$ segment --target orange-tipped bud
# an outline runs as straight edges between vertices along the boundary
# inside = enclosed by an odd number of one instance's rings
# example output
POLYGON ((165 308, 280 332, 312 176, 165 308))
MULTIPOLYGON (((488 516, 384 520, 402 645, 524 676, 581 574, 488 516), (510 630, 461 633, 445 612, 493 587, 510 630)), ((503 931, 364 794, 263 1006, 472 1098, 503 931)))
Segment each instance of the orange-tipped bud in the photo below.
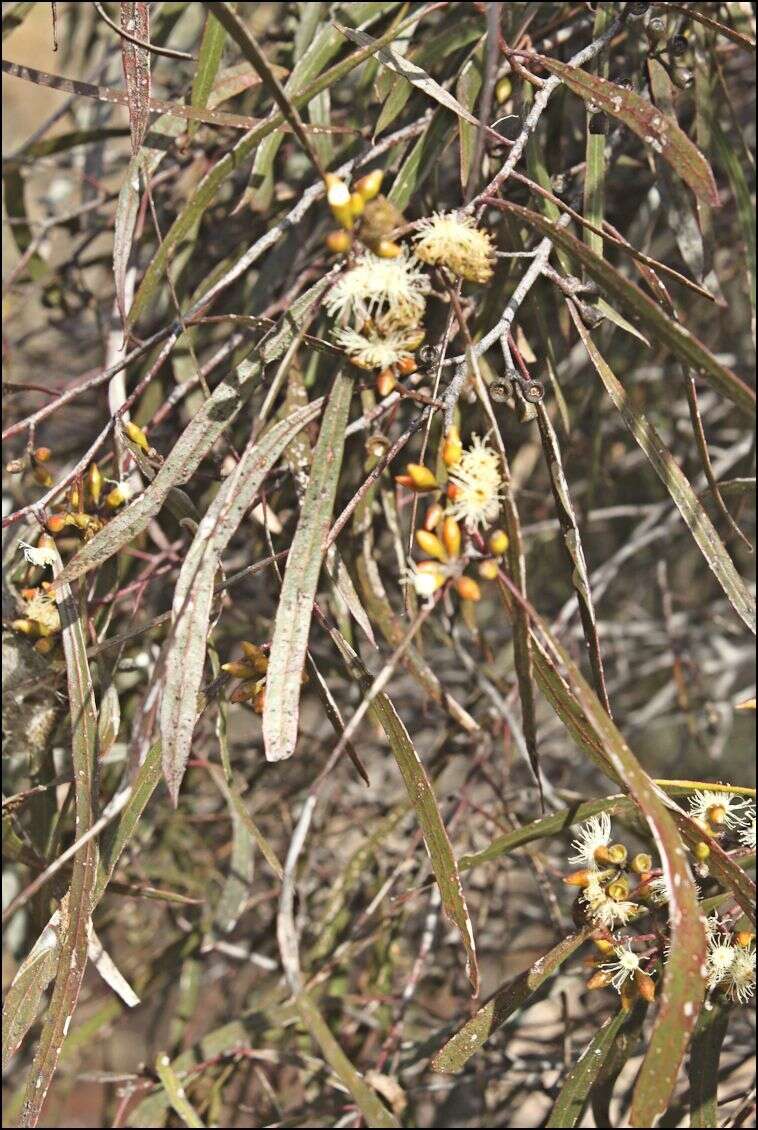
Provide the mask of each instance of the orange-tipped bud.
POLYGON ((412 489, 418 492, 426 492, 438 489, 438 484, 434 474, 430 469, 423 465, 413 463, 409 463, 406 467, 406 471, 412 485, 412 489))
POLYGON ((454 482, 450 481, 447 485, 446 492, 447 497, 451 502, 455 502, 460 495, 460 489, 454 482))
POLYGON ((32 458, 35 462, 42 463, 47 462, 51 455, 51 450, 47 447, 39 447, 32 452, 32 458))
POLYGON ((456 519, 450 516, 446 516, 443 521, 441 539, 445 549, 450 558, 454 558, 458 556, 461 550, 462 538, 460 526, 456 519))
POLYGON ((138 426, 132 422, 122 422, 122 428, 126 436, 137 446, 146 453, 149 449, 149 443, 145 432, 138 426))
POLYGON ((265 685, 261 685, 253 697, 252 704, 253 709, 257 714, 262 715, 265 707, 265 685))
POLYGON ((622 844, 619 843, 608 846, 602 846, 596 849, 594 855, 596 862, 604 864, 609 864, 615 866, 621 866, 627 860, 627 848, 622 844))
POLYGON ((350 197, 350 208, 352 216, 354 219, 358 217, 363 213, 365 206, 365 201, 359 192, 353 192, 350 197))
POLYGON ((53 479, 49 471, 43 465, 35 465, 32 469, 32 473, 35 480, 38 484, 44 487, 48 487, 52 485, 53 479))
POLYGON ((245 679, 249 680, 257 674, 256 670, 253 666, 243 662, 237 661, 232 661, 222 665, 220 669, 236 678, 245 679))
POLYGON ((20 595, 24 601, 30 601, 36 598, 39 594, 39 589, 35 587, 28 587, 20 589, 20 595))
POLYGON ((440 504, 434 501, 429 508, 426 513, 423 524, 425 530, 434 531, 442 519, 444 512, 440 504))
POLYGON ((92 463, 87 471, 86 484, 94 505, 98 505, 101 497, 103 484, 103 477, 96 463, 92 463))
POLYGON ((486 580, 495 580, 499 574, 499 568, 496 562, 492 560, 484 560, 479 565, 477 570, 480 577, 486 580))
POLYGON ((409 475, 398 475, 394 477, 397 484, 404 487, 408 489, 414 489, 413 481, 409 475))
POLYGON ((639 969, 635 971, 634 978, 635 985, 640 995, 646 1002, 651 1003, 655 1000, 656 990, 655 983, 652 977, 643 971, 639 969))
POLYGON ((375 252, 379 258, 393 259, 398 257, 402 254, 402 250, 401 246, 393 241, 386 239, 382 239, 376 244, 375 252))
POLYGON ((643 876, 652 870, 652 859, 650 855, 646 853, 637 853, 633 858, 631 862, 631 870, 638 875, 643 876))
POLYGON ((417 368, 416 361, 411 357, 404 355, 397 364, 398 371, 403 375, 407 376, 415 372, 417 368))
POLYGON ((69 524, 69 516, 61 513, 51 515, 47 520, 45 524, 48 532, 54 535, 60 534, 65 527, 69 524))
POLYGON ((604 956, 608 956, 614 953, 614 943, 605 938, 593 938, 593 943, 598 951, 604 956))
POLYGON ((348 252, 352 245, 352 237, 345 229, 329 232, 325 238, 326 246, 330 253, 335 254, 340 254, 348 252))
POLYGON ((397 385, 397 380, 395 374, 390 367, 381 371, 376 377, 375 386, 378 394, 382 397, 389 395, 397 385))
POLYGON ((735 943, 742 948, 747 948, 751 946, 755 939, 755 933, 750 931, 743 931, 735 932, 735 943))
POLYGON ((417 529, 415 533, 415 538, 417 543, 424 553, 433 558, 440 561, 447 561, 447 553, 444 544, 435 534, 424 529, 417 529))
POLYGON ((455 582, 456 590, 460 598, 467 601, 478 602, 481 598, 481 591, 479 585, 472 578, 465 576, 461 576, 455 582))
POLYGON ((376 169, 362 177, 353 184, 354 193, 359 193, 365 203, 375 198, 379 193, 381 189, 383 178, 383 171, 376 169))
POLYGON ((564 884, 583 888, 587 886, 590 880, 591 872, 587 869, 581 869, 564 876, 562 880, 564 884))
POLYGON ((57 647, 57 639, 53 636, 46 636, 36 641, 34 645, 34 650, 43 655, 49 654, 57 647))
POLYGON ((711 848, 706 842, 700 841, 695 846, 693 850, 695 856, 701 863, 708 859, 711 853, 711 848))
POLYGON ((458 428, 453 424, 447 431, 444 438, 442 448, 442 459, 446 467, 451 468, 457 466, 461 461, 463 450, 463 446, 458 428))
POLYGON ((586 984, 587 989, 591 990, 595 990, 607 988, 611 983, 611 976, 606 972, 602 970, 597 970, 589 979, 586 984))
POLYGON ((327 200, 333 215, 342 226, 349 230, 352 226, 352 214, 350 202, 350 192, 347 186, 340 178, 333 174, 326 174, 325 181, 327 192, 327 200))
POLYGON ((241 647, 245 656, 252 664, 257 672, 265 673, 268 667, 268 658, 260 647, 248 641, 242 641, 241 647))
POLYGON ((73 526, 81 530, 86 530, 90 524, 91 516, 84 513, 76 513, 67 515, 67 525, 73 526))
POLYGON ((501 529, 497 529, 489 536, 488 544, 490 551, 494 556, 502 556, 507 551, 509 544, 509 538, 506 532, 501 529))

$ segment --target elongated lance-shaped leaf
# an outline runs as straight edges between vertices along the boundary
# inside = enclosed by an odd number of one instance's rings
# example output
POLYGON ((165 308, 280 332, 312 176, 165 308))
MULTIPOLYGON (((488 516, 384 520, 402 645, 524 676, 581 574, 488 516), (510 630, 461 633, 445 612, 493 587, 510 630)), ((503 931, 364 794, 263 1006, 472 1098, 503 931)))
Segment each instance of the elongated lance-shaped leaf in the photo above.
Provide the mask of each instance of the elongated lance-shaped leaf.
POLYGON ((201 1130, 205 1125, 188 1099, 182 1083, 172 1068, 170 1057, 166 1053, 161 1053, 156 1057, 155 1070, 166 1093, 170 1106, 185 1126, 201 1130))
MULTIPOLYGON (((408 796, 414 808, 442 899, 443 910, 450 921, 457 927, 467 955, 466 970, 476 997, 479 986, 479 974, 474 935, 456 861, 430 780, 409 735, 392 702, 383 691, 374 696, 369 712, 384 730, 401 773, 408 796)), ((330 633, 345 662, 348 671, 365 695, 371 689, 373 680, 358 656, 337 629, 329 628, 330 633)))
MULTIPOLYGON (((122 60, 129 108, 132 154, 137 154, 142 144, 149 120, 151 84, 150 79, 150 52, 127 39, 121 39, 122 60)), ((148 3, 120 2, 120 29, 145 43, 150 41, 150 7, 148 3)))
POLYGON ((294 435, 318 415, 322 402, 316 401, 273 425, 259 441, 249 443, 232 474, 228 477, 203 518, 182 566, 174 593, 172 631, 165 649, 165 682, 160 718, 164 772, 170 793, 176 805, 189 753, 197 715, 197 697, 202 679, 215 576, 221 556, 248 509, 253 503, 266 477, 294 435))
POLYGON ((509 1018, 529 1000, 545 982, 556 973, 563 963, 571 957, 591 935, 591 927, 586 927, 581 931, 566 938, 544 956, 540 958, 527 970, 498 989, 486 1003, 436 1052, 431 1061, 432 1070, 444 1073, 454 1073, 462 1070, 466 1063, 509 1018))
MULTIPOLYGON (((61 905, 61 941, 54 987, 36 1053, 27 1079, 20 1126, 36 1126, 56 1068, 61 1049, 77 1003, 86 965, 92 924, 91 918, 97 874, 98 850, 95 839, 90 839, 75 856, 69 890, 61 905)), ((67 584, 58 588, 56 595, 61 621, 63 646, 66 665, 71 727, 77 834, 82 836, 96 820, 97 793, 97 711, 86 651, 86 639, 83 620, 67 584)), ((53 571, 57 578, 61 575, 62 563, 56 549, 53 571)))
POLYGON ((305 661, 314 600, 325 551, 325 540, 328 533, 342 462, 346 430, 354 381, 353 376, 339 371, 335 379, 324 414, 299 521, 291 545, 275 620, 267 675, 263 727, 266 758, 272 762, 292 757, 297 740, 301 679, 305 661))
MULTIPOLYGON (((204 29, 192 86, 191 103, 194 108, 201 109, 207 105, 219 68, 227 32, 209 10, 206 17, 204 29)), ((186 130, 191 139, 198 128, 198 123, 191 122, 186 130)))
POLYGON ((279 324, 278 330, 257 347, 254 361, 242 361, 229 377, 221 381, 184 430, 153 480, 140 497, 120 512, 80 550, 64 568, 59 582, 70 582, 100 565, 136 537, 160 510, 172 490, 189 479, 218 439, 232 422, 258 386, 264 365, 275 360, 284 353, 294 337, 310 318, 312 310, 332 280, 326 276, 294 302, 279 324))
POLYGON ((19 966, 4 996, 2 1026, 2 1066, 4 1071, 11 1058, 19 1048, 28 1030, 37 1018, 42 996, 55 975, 58 962, 60 943, 60 910, 56 910, 48 921, 34 945, 19 966))
POLYGON ((600 76, 543 56, 537 56, 546 69, 558 77, 578 96, 602 109, 608 115, 621 121, 667 162, 698 196, 715 208, 721 204, 711 168, 701 152, 676 123, 643 97, 600 76))
POLYGON ((628 790, 645 817, 660 857, 670 909, 671 940, 659 1009, 635 1088, 632 1110, 632 1125, 652 1126, 667 1106, 705 994, 704 970, 706 943, 704 924, 699 909, 696 889, 677 827, 665 794, 648 776, 574 662, 543 620, 511 586, 511 595, 526 607, 537 636, 565 671, 568 683, 598 743, 606 772, 628 790))
POLYGON ((690 1127, 695 1128, 715 1128, 719 1127, 717 1101, 719 1067, 722 1047, 728 1027, 730 1007, 725 1000, 715 999, 711 1008, 702 1012, 692 1040, 689 1068, 690 1102, 690 1127))
POLYGON ((755 413, 756 400, 755 393, 735 373, 719 362, 711 352, 683 326, 668 316, 659 305, 626 279, 607 262, 592 252, 583 242, 537 213, 517 205, 494 198, 486 198, 492 205, 515 215, 525 223, 551 239, 556 246, 565 248, 577 259, 606 294, 618 300, 630 313, 632 321, 641 325, 648 335, 668 348, 678 357, 693 368, 699 375, 752 419, 755 413))
POLYGON ((736 612, 755 635, 756 629, 755 602, 735 567, 715 528, 683 472, 647 417, 630 403, 625 390, 599 352, 572 303, 570 309, 574 323, 594 366, 622 419, 663 483, 691 532, 707 563, 736 612))
POLYGON ((593 1087, 599 1076, 612 1050, 623 1024, 629 1017, 629 1013, 621 1008, 614 1016, 610 1017, 603 1023, 566 1077, 560 1092, 546 1124, 547 1127, 560 1128, 575 1127, 579 1123, 593 1087))

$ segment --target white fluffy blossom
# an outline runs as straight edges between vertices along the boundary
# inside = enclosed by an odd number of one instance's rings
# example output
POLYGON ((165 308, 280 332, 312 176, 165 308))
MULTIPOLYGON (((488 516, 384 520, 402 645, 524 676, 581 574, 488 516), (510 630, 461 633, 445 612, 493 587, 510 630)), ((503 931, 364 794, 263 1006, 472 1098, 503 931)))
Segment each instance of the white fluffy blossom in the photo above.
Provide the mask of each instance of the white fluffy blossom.
POLYGON ((19 549, 23 554, 26 561, 31 564, 40 567, 44 567, 53 565, 57 558, 57 554, 56 549, 52 546, 41 546, 35 547, 28 543, 21 541, 19 543, 19 549))
POLYGON ((608 814, 604 812, 599 815, 592 817, 580 826, 577 833, 577 838, 572 841, 571 846, 577 853, 569 858, 569 862, 591 869, 596 869, 598 865, 595 856, 597 849, 609 846, 612 831, 611 820, 608 814))
POLYGON ((352 329, 346 328, 333 331, 333 338, 346 352, 351 361, 363 367, 381 369, 387 368, 412 355, 407 346, 407 334, 391 333, 381 337, 368 337, 352 329))
POLYGON ((477 436, 472 436, 472 446, 463 452, 460 462, 450 470, 449 477, 454 489, 448 511, 451 516, 464 522, 469 529, 487 525, 496 519, 500 510, 500 498, 503 486, 499 455, 477 436))
POLYGON ((695 792, 689 799, 689 807, 690 815, 697 820, 710 822, 730 829, 736 827, 742 818, 742 811, 749 802, 744 798, 728 791, 720 791, 705 790, 695 792))
POLYGON ((632 978, 640 968, 640 959, 633 951, 629 942, 626 942, 620 946, 614 948, 615 960, 601 964, 600 968, 610 976, 613 987, 619 992, 628 979, 632 978))
POLYGON ((493 272, 494 253, 491 239, 488 233, 476 227, 475 221, 470 217, 453 213, 445 214, 437 213, 421 222, 420 230, 416 236, 415 254, 426 263, 443 266, 462 278, 481 284, 488 282, 493 272))
POLYGON ((755 807, 751 806, 742 816, 738 826, 738 835, 740 843, 745 847, 754 851, 756 850, 756 812, 755 807))
POLYGON ((735 1003, 746 1004, 754 994, 756 982, 756 948, 752 945, 748 947, 735 947, 735 953, 724 980, 724 986, 727 997, 735 1003))
POLYGON ((429 278, 409 258, 404 250, 403 254, 391 259, 380 258, 368 252, 361 255, 353 267, 342 275, 325 299, 326 308, 333 316, 344 315, 352 317, 361 325, 371 318, 389 314, 395 324, 416 325, 423 316, 427 294, 430 288, 429 278))

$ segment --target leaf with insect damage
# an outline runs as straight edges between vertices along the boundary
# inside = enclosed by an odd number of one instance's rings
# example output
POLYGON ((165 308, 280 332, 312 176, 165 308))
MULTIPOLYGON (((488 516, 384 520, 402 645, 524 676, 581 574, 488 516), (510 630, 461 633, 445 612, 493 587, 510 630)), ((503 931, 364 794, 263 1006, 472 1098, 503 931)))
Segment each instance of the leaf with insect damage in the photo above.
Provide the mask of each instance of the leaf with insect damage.
MULTIPOLYGON (((151 84, 149 51, 123 38, 121 42, 122 61, 128 100, 132 150, 133 156, 139 152, 146 132, 149 120, 151 84)), ((145 43, 150 41, 150 9, 147 3, 127 2, 123 0, 120 4, 120 25, 123 31, 145 43)))

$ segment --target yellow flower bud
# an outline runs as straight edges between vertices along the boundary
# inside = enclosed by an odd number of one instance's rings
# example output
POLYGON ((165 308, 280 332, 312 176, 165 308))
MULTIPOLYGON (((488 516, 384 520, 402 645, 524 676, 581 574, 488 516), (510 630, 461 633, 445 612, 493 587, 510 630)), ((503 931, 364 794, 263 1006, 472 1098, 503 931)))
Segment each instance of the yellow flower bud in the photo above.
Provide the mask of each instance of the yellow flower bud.
POLYGON ((593 938, 593 943, 600 953, 605 956, 608 956, 614 953, 615 947, 613 942, 605 938, 593 938))
POLYGON ((119 483, 107 494, 104 500, 105 505, 110 509, 115 509, 127 502, 130 496, 129 492, 124 483, 119 483))
POLYGON ((260 647, 247 641, 242 641, 241 647, 245 656, 252 664, 257 672, 265 673, 268 666, 268 658, 260 647))
POLYGON ((395 374, 392 369, 388 368, 381 371, 376 377, 375 386, 378 394, 382 397, 389 395, 393 390, 397 384, 397 380, 395 374))
POLYGON ((43 463, 49 460, 52 451, 47 447, 40 447, 33 450, 32 457, 35 462, 43 463))
POLYGON ((452 559, 459 555, 461 548, 462 538, 460 526, 456 519, 450 516, 444 518, 442 529, 442 542, 448 554, 452 559))
POLYGON ((631 870, 638 875, 644 875, 652 869, 652 859, 650 855, 645 853, 637 853, 633 858, 631 862, 631 870))
POLYGON ((58 513, 52 515, 47 519, 45 524, 48 531, 54 535, 60 534, 65 527, 70 524, 68 515, 58 513))
POLYGON ((256 675, 256 669, 252 666, 246 663, 239 661, 232 661, 222 665, 220 669, 236 678, 245 679, 249 680, 256 675))
POLYGON ((499 568, 496 562, 492 560, 485 560, 480 563, 478 567, 478 572, 481 577, 486 580, 495 580, 499 574, 499 568))
POLYGON ((568 885, 583 888, 587 886, 589 882, 591 872, 587 869, 581 869, 563 877, 562 882, 568 885))
POLYGON ((52 474, 42 465, 35 465, 32 469, 32 473, 35 480, 38 484, 44 487, 50 487, 53 482, 52 474))
POLYGON ((621 987, 620 992, 620 996, 621 1006, 623 1011, 630 1011, 639 995, 639 990, 636 981, 629 981, 625 982, 621 987))
POLYGON ((481 591, 476 581, 466 576, 461 576, 455 582, 455 586, 459 596, 463 600, 478 602, 481 598, 481 591))
POLYGON ((417 367, 415 360, 407 356, 403 356, 397 364, 398 371, 403 375, 409 375, 416 371, 417 367))
POLYGON ((589 979, 586 984, 587 990, 593 990, 604 989, 610 985, 612 978, 606 971, 598 969, 589 979))
POLYGON ((739 931, 734 934, 736 944, 742 948, 749 948, 755 940, 755 933, 748 931, 739 931))
POLYGON ((127 437, 137 446, 143 451, 147 452, 149 448, 149 444, 145 432, 133 422, 129 421, 122 423, 122 428, 127 437))
POLYGON ((509 538, 506 532, 501 529, 497 529, 490 535, 488 543, 490 551, 494 556, 502 556, 507 551, 509 544, 509 538))
POLYGON ((328 250, 333 254, 340 254, 349 251, 352 244, 352 238, 349 232, 342 230, 337 230, 327 234, 325 241, 328 250))
POLYGON ((417 529, 415 533, 416 542, 425 554, 440 561, 447 561, 447 553, 442 541, 435 534, 423 529, 417 529))
POLYGON ((442 519, 444 513, 440 504, 434 501, 427 511, 424 520, 424 529, 434 531, 442 519))
POLYGON ((654 1001, 656 992, 655 985, 652 977, 640 969, 637 969, 634 974, 634 984, 640 995, 643 999, 649 1003, 654 1001))
POLYGON ((103 477, 96 463, 93 462, 87 471, 86 484, 94 505, 98 505, 100 500, 103 484, 103 477))
POLYGON ((379 193, 381 189, 383 178, 383 171, 376 169, 362 177, 353 184, 354 193, 359 193, 365 203, 375 198, 379 193))
POLYGON ((350 208, 352 216, 354 219, 358 217, 363 213, 365 206, 365 200, 359 193, 353 192, 350 197, 350 208))
POLYGON ((393 259, 399 257, 402 253, 402 249, 400 245, 391 240, 383 239, 376 244, 375 252, 379 258, 393 259))
POLYGON ((495 89, 495 97, 498 104, 501 105, 507 102, 511 95, 512 91, 512 84, 510 79, 507 75, 500 78, 497 83, 495 89))
POLYGON ((438 489, 438 483, 432 471, 424 465, 409 463, 406 468, 407 476, 414 490, 418 492, 426 492, 438 489))
POLYGON ((711 853, 710 845, 700 840, 695 846, 693 850, 696 858, 701 862, 707 860, 711 853))
POLYGON ((442 448, 442 459, 446 467, 451 468, 457 466, 461 461, 463 450, 463 446, 458 428, 453 424, 447 431, 444 438, 442 448))
POLYGON ((57 647, 57 639, 53 636, 46 636, 36 641, 34 645, 34 650, 43 655, 49 654, 57 647))
POLYGON ((333 174, 326 174, 325 181, 327 192, 327 200, 333 215, 342 226, 349 230, 352 226, 352 213, 350 203, 350 192, 347 186, 340 178, 333 174))

